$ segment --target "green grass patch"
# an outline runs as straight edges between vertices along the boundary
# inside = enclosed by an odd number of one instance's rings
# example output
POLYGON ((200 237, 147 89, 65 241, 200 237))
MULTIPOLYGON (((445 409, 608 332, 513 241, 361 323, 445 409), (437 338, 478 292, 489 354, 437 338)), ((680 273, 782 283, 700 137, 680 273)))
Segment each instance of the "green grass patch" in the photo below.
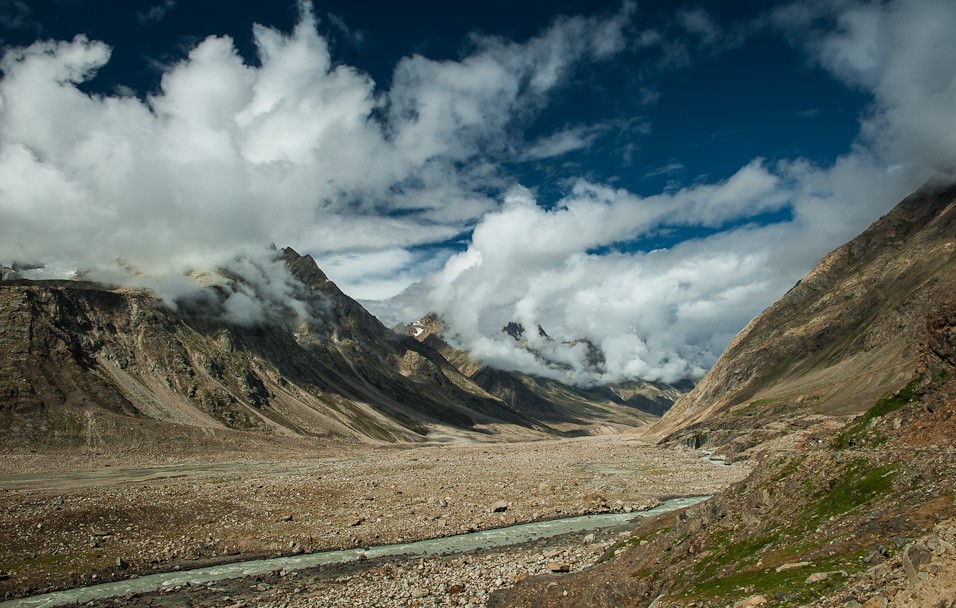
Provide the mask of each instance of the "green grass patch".
POLYGON ((871 469, 869 462, 864 459, 857 459, 847 468, 828 491, 822 492, 812 504, 813 519, 820 520, 845 513, 879 496, 890 492, 892 488, 896 464, 894 463, 871 469))
POLYGON ((846 571, 850 561, 849 556, 834 556, 826 559, 815 561, 812 565, 778 572, 774 567, 741 569, 724 576, 714 578, 698 583, 685 591, 682 596, 690 598, 719 598, 730 601, 734 598, 760 594, 771 598, 775 596, 784 598, 785 605, 801 605, 839 587, 845 583, 846 579, 836 571, 846 571), (807 584, 806 580, 813 572, 834 572, 828 579, 819 582, 807 584))
POLYGON ((916 390, 923 378, 919 377, 914 379, 904 387, 894 394, 880 399, 866 412, 846 429, 834 440, 833 447, 837 449, 846 448, 859 443, 869 424, 872 420, 882 417, 920 399, 922 395, 916 390))
MULTIPOLYGON (((704 547, 711 554, 699 563, 693 581, 681 589, 680 595, 687 598, 718 598, 729 601, 734 598, 757 594, 784 598, 785 605, 798 605, 845 583, 839 574, 827 580, 807 585, 805 581, 813 572, 848 571, 859 569, 859 552, 821 557, 821 551, 833 538, 816 532, 820 524, 835 516, 839 516, 892 491, 897 464, 875 466, 864 458, 858 458, 840 468, 824 487, 812 484, 803 495, 808 497, 796 514, 786 520, 787 524, 774 526, 742 539, 730 529, 714 530, 704 547), (813 566, 776 572, 776 566, 804 560, 813 561, 813 566)), ((772 465, 780 469, 773 478, 780 481, 796 472, 804 458, 783 458, 772 465)))
POLYGON ((659 533, 657 531, 634 537, 628 539, 617 543, 608 550, 605 555, 605 559, 615 559, 623 550, 642 545, 640 544, 659 533))
POLYGON ((773 484, 793 475, 797 470, 799 466, 805 459, 805 455, 782 457, 773 464, 773 467, 778 469, 770 479, 768 483, 773 484))
POLYGON ((757 561, 756 553, 779 540, 780 532, 774 531, 754 536, 740 541, 733 541, 731 530, 722 530, 714 533, 708 543, 708 547, 713 553, 700 563, 701 578, 706 579, 716 576, 724 567, 732 565, 738 569, 749 563, 757 561))

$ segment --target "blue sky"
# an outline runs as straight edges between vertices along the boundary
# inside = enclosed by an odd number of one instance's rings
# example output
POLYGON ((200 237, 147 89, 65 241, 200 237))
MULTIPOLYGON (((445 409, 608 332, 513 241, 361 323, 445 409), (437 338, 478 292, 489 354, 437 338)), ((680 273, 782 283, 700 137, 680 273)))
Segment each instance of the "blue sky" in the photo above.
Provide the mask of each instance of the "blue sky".
MULTIPOLYGON (((444 3, 276 2, 32 2, 0 0, 0 41, 4 47, 0 89, 0 263, 44 263, 37 276, 82 276, 154 287, 172 303, 200 282, 214 281, 218 269, 257 259, 256 278, 275 294, 289 293, 263 246, 273 242, 313 254, 330 277, 389 323, 436 311, 444 315, 452 337, 490 363, 583 383, 638 377, 670 380, 703 374, 737 331, 801 277, 823 254, 852 237, 927 179, 949 179, 955 163, 956 7, 946 0, 734 2, 555 2, 517 7, 505 2, 444 3), (607 353, 607 370, 587 370, 584 348, 559 342, 535 344, 547 361, 515 346, 496 331, 510 320, 543 325, 553 337, 593 339, 607 353)), ((236 319, 253 323, 249 294, 235 294, 236 319)))
MULTIPOLYGON (((516 120, 525 144, 573 128, 590 144, 557 157, 507 163, 508 171, 539 189, 546 203, 560 198, 560 181, 584 175, 647 195, 669 188, 728 177, 756 156, 770 159, 803 157, 823 164, 848 151, 869 96, 844 84, 799 53, 777 32, 753 24, 768 13, 765 2, 720 2, 704 3, 643 2, 633 4, 626 28, 635 39, 651 30, 670 39, 679 52, 630 40, 616 56, 582 67, 534 113, 516 120), (704 13, 714 27, 732 31, 706 41, 680 24, 681 14, 704 13)), ((9 16, 0 34, 5 45, 26 45, 43 38, 70 40, 79 32, 112 46, 111 58, 82 89, 103 94, 132 93, 142 97, 158 91, 162 75, 209 35, 229 35, 246 63, 259 63, 252 32, 253 22, 291 32, 299 15, 295 2, 204 2, 7 2, 9 16)), ((417 53, 434 60, 458 61, 473 48, 469 38, 475 35, 497 36, 520 42, 538 34, 561 15, 607 17, 623 10, 621 2, 560 2, 519 6, 492 1, 460 4, 435 2, 398 3, 316 2, 317 27, 329 44, 333 62, 350 65, 370 75, 379 93, 388 91, 395 66, 403 58, 417 53)))

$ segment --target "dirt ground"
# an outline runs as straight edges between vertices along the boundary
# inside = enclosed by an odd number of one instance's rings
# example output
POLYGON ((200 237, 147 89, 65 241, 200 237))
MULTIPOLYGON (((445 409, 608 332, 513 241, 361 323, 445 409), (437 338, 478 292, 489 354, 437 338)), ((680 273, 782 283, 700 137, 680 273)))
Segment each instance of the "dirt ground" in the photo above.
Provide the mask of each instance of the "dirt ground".
POLYGON ((337 446, 311 458, 300 449, 286 457, 274 450, 258 461, 214 457, 170 456, 160 465, 125 460, 124 456, 89 453, 55 458, 38 454, 3 455, 0 463, 0 597, 11 598, 147 573, 264 556, 376 545, 456 534, 464 531, 592 512, 643 509, 666 497, 710 494, 746 475, 746 465, 718 466, 701 461, 691 449, 659 449, 627 434, 545 442, 404 447, 337 446), (500 500, 509 503, 506 512, 492 512, 500 500))

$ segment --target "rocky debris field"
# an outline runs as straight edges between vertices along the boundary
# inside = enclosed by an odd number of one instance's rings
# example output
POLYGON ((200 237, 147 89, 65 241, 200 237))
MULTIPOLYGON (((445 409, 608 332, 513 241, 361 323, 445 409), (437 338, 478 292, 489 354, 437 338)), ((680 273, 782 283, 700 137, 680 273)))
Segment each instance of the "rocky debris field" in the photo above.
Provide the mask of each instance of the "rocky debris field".
MULTIPOLYGON (((916 539, 896 538, 895 547, 877 547, 866 554, 863 559, 874 564, 862 572, 850 575, 847 587, 833 597, 813 604, 815 608, 845 607, 850 608, 885 608, 889 606, 903 608, 951 608, 956 606, 956 549, 956 519, 949 518, 935 525, 931 533, 916 539)), ((822 573, 827 576, 848 576, 844 573, 822 573)))
MULTIPOLYGON (((353 448, 333 458, 280 460, 273 462, 216 462, 131 469, 118 460, 105 459, 86 470, 68 470, 43 463, 42 472, 31 473, 20 460, 18 474, 0 476, 0 597, 16 597, 142 574, 258 557, 387 544, 586 513, 640 510, 668 497, 711 494, 748 474, 747 465, 717 466, 702 461, 692 450, 655 448, 627 434, 566 440, 512 444, 445 445, 408 448, 353 448)), ((464 584, 465 591, 450 594, 477 601, 478 585, 465 572, 498 571, 491 581, 508 581, 532 569, 531 562, 515 561, 514 571, 478 565, 486 556, 427 561, 424 568, 457 569, 461 574, 437 577, 444 585, 464 584), (456 559, 476 559, 471 565, 456 559)), ((438 585, 412 584, 408 565, 406 575, 380 579, 392 587, 407 579, 411 589, 429 589, 429 595, 414 599, 422 605, 437 593, 438 585)), ((599 552, 581 549, 581 555, 567 556, 568 566, 576 569, 599 552)))
MULTIPOLYGON (((953 592, 956 584, 956 520, 949 518, 936 525, 931 533, 916 539, 895 536, 893 546, 879 546, 866 553, 862 560, 873 565, 863 571, 850 573, 844 570, 818 571, 811 562, 798 562, 786 565, 806 573, 806 584, 816 584, 838 579, 843 583, 842 588, 826 598, 807 604, 808 608, 953 608, 956 604, 956 596, 953 592)), ((733 608, 748 608, 771 605, 774 600, 764 595, 755 595, 736 602, 733 608)), ((787 569, 782 566, 777 571, 787 569)))
POLYGON ((473 607, 484 606, 492 591, 506 588, 530 576, 539 575, 561 576, 593 565, 619 539, 619 533, 608 530, 598 530, 542 540, 502 550, 473 552, 465 555, 404 560, 391 558, 297 571, 275 570, 269 575, 236 579, 203 585, 168 588, 152 593, 134 595, 88 604, 100 608, 116 606, 133 607, 149 606, 156 607, 190 605, 226 608, 325 608, 367 606, 404 606, 428 608, 451 606, 473 607))

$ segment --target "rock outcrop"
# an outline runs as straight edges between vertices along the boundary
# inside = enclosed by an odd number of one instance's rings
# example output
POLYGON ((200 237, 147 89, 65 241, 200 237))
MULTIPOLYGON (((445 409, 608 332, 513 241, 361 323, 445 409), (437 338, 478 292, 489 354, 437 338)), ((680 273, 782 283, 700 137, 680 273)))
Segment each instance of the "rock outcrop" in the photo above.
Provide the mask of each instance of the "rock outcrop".
POLYGON ((276 253, 293 276, 297 311, 276 304, 268 320, 243 324, 229 322, 221 313, 231 292, 223 286, 211 287, 172 310, 154 292, 75 281, 32 281, 17 279, 0 283, 0 444, 59 448, 88 443, 93 435, 119 442, 144 440, 129 434, 128 418, 146 422, 144 434, 159 433, 161 427, 256 431, 276 436, 335 437, 382 441, 419 441, 461 431, 479 436, 505 429, 514 436, 533 437, 553 433, 548 426, 516 412, 466 378, 435 350, 413 338, 392 333, 355 301, 343 294, 317 267, 312 259, 288 249, 276 253))
POLYGON ((710 372, 655 425, 652 437, 691 444, 723 445, 754 430, 763 435, 745 441, 743 447, 803 426, 816 414, 847 416, 862 412, 877 399, 900 388, 912 378, 926 320, 956 293, 956 187, 923 187, 867 229, 864 233, 826 256, 804 279, 739 333, 710 372))

